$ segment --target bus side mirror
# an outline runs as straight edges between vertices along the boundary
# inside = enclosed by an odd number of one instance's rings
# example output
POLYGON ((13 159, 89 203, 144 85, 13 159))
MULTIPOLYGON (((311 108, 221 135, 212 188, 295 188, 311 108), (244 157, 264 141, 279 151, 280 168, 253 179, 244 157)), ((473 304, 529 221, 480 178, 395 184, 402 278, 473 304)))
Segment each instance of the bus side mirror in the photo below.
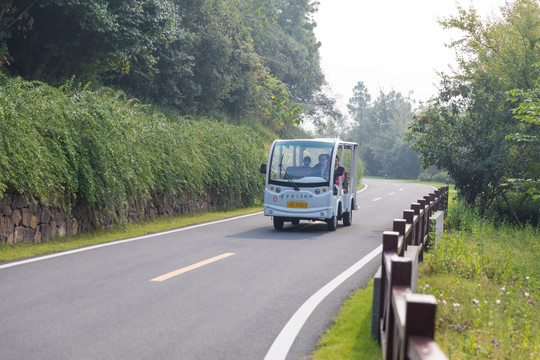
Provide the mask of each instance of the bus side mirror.
POLYGON ((266 174, 267 170, 267 164, 261 164, 260 169, 260 173, 265 174, 266 174))
POLYGON ((345 168, 340 166, 335 169, 334 174, 337 177, 342 176, 345 170, 343 169, 345 168))

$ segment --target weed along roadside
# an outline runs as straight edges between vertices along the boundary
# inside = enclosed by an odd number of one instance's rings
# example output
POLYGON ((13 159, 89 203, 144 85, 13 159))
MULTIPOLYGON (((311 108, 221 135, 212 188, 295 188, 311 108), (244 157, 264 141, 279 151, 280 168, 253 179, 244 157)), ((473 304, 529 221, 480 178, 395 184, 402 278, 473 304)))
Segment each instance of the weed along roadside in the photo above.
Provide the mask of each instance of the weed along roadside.
POLYGON ((492 221, 480 220, 478 214, 459 204, 449 210, 449 230, 427 256, 419 271, 418 292, 432 295, 437 299, 436 340, 443 351, 453 359, 490 358, 499 359, 540 359, 540 327, 538 306, 540 298, 540 235, 538 229, 529 225, 521 229, 515 226, 492 221))
MULTIPOLYGON (((444 220, 446 232, 424 254, 424 261, 418 264, 417 293, 429 296, 420 301, 415 295, 408 295, 414 304, 428 307, 431 317, 429 324, 434 333, 420 338, 420 342, 426 344, 426 338, 434 339, 437 345, 436 352, 441 358, 462 359, 492 358, 497 359, 540 359, 540 324, 538 320, 538 301, 540 289, 540 238, 537 227, 527 226, 522 229, 480 218, 478 214, 460 202, 451 201, 444 220)), ((317 349, 312 355, 311 360, 333 359, 383 359, 383 351, 377 340, 372 339, 378 335, 379 314, 384 314, 384 308, 376 308, 374 299, 386 288, 378 285, 374 290, 374 281, 370 281, 366 287, 357 291, 346 302, 335 319, 335 323, 321 338, 317 349)), ((397 293, 407 293, 411 280, 408 276, 404 277, 391 278, 397 284, 397 293)), ((391 252, 397 253, 400 235, 390 232, 385 235, 387 248, 397 248, 391 252)), ((414 268, 414 262, 393 254, 389 259, 407 270, 414 268)), ((413 353, 409 351, 408 358, 417 358, 413 353)), ((419 342, 414 340, 408 343, 413 345, 419 342)), ((398 343, 398 347, 404 347, 404 342, 398 343)), ((398 299, 397 304, 406 304, 398 299)), ((401 314, 394 318, 397 322, 401 314)))

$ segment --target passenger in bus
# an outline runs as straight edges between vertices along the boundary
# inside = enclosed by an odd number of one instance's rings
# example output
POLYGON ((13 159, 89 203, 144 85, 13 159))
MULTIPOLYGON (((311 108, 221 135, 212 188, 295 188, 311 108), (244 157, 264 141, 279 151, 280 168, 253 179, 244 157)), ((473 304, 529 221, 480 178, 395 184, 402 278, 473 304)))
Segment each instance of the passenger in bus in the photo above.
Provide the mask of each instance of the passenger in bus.
POLYGON ((310 156, 306 156, 303 160, 303 164, 302 169, 304 173, 304 176, 310 176, 312 172, 312 169, 310 165, 311 163, 311 158, 310 156))
MULTIPOLYGON (((339 157, 340 156, 336 156, 335 165, 335 169, 336 171, 339 166, 340 168, 339 157)), ((341 176, 342 182, 342 184, 345 184, 346 179, 345 170, 343 171, 343 175, 341 176)), ((335 184, 338 185, 339 185, 339 178, 337 175, 335 179, 335 184)))
MULTIPOLYGON (((343 169, 343 174, 340 176, 335 176, 335 189, 336 191, 339 187, 339 180, 341 177, 342 185, 342 189, 344 193, 347 193, 348 184, 347 183, 345 169, 343 169)), ((334 171, 336 171, 340 165, 339 160, 339 156, 336 155, 335 163, 335 167, 334 171)))
POLYGON ((314 176, 318 176, 323 177, 328 179, 330 171, 329 156, 328 154, 320 154, 318 157, 319 163, 315 165, 312 169, 312 173, 314 176))

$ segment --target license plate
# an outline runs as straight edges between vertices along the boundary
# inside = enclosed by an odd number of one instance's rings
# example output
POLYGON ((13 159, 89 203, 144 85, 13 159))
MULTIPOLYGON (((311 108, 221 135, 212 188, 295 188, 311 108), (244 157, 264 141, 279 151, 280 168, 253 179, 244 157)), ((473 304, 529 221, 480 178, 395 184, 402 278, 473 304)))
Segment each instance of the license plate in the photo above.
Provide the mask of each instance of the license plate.
POLYGON ((287 201, 287 208, 302 208, 307 209, 308 207, 308 206, 307 202, 293 202, 289 201, 288 203, 287 201))

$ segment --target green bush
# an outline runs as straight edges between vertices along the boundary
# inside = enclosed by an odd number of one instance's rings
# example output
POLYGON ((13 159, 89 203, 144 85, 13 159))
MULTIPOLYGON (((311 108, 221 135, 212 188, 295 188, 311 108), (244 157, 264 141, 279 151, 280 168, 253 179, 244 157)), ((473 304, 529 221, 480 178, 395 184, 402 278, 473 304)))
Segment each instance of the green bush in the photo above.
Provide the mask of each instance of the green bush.
POLYGON ((272 139, 268 133, 251 127, 214 122, 204 119, 168 118, 156 109, 141 104, 135 99, 128 99, 124 93, 106 88, 92 91, 72 81, 57 89, 40 82, 30 82, 0 74, 0 198, 8 191, 18 192, 30 200, 41 200, 44 204, 57 205, 69 209, 78 202, 87 203, 94 213, 106 213, 122 220, 129 201, 149 198, 152 194, 174 196, 184 193, 197 194, 213 191, 219 195, 225 205, 238 205, 255 201, 262 193, 263 182, 258 171, 259 165, 266 160, 267 148, 272 139))
MULTIPOLYGON (((540 201, 532 199, 533 197, 524 193, 512 192, 511 191, 506 194, 508 200, 520 222, 524 224, 530 224, 533 226, 538 226, 540 222, 540 201)), ((501 195, 497 196, 489 210, 489 214, 506 222, 516 223, 511 209, 501 195)))
POLYGON ((430 170, 426 170, 419 174, 419 180, 424 181, 440 182, 445 183, 449 176, 446 172, 440 172, 434 173, 430 170))

